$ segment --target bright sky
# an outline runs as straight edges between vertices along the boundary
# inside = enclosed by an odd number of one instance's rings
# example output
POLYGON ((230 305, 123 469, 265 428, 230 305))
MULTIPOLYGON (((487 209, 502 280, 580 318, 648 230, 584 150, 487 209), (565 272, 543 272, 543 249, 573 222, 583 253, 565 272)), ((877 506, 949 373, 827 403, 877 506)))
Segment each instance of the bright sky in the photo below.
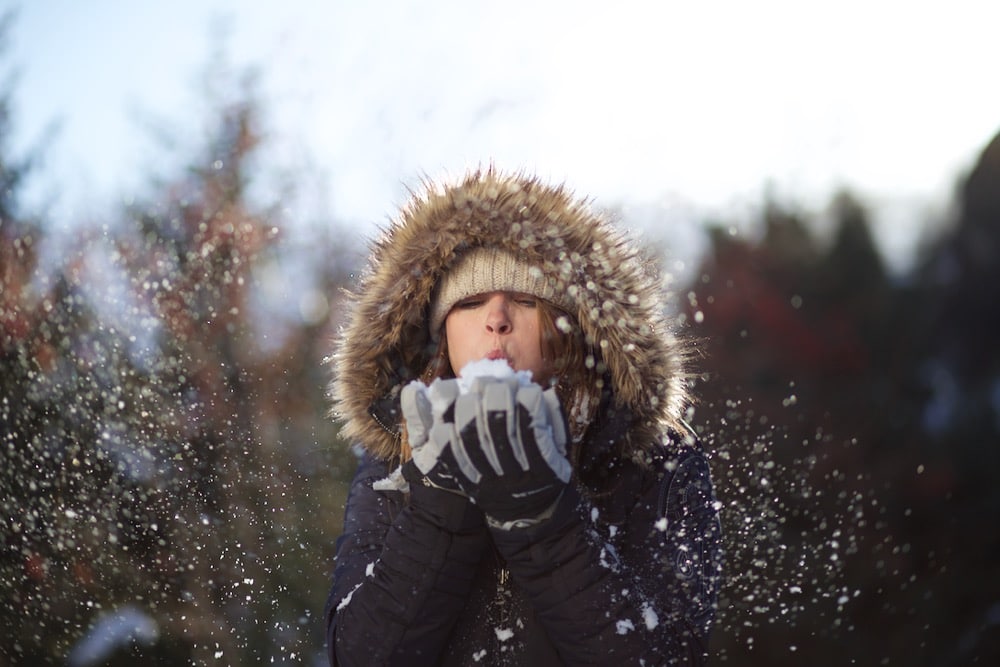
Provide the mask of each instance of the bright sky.
POLYGON ((176 0, 156 3, 106 0, 0 0, 0 8, 22 5, 14 27, 12 56, 21 71, 15 110, 15 147, 27 147, 56 119, 62 128, 50 148, 41 189, 55 196, 54 216, 67 220, 93 214, 137 186, 154 145, 141 118, 164 120, 177 130, 195 132, 203 118, 197 83, 212 50, 212 18, 231 18, 228 51, 235 65, 259 64, 279 156, 307 157, 324 175, 328 211, 346 222, 383 222, 421 174, 456 174, 489 158, 506 167, 526 167, 645 220, 662 219, 666 224, 731 215, 748 217, 768 186, 779 198, 820 210, 836 188, 847 185, 867 200, 876 216, 875 232, 889 258, 900 263, 919 237, 922 207, 945 208, 956 180, 1000 128, 1000 86, 996 86, 996 13, 990 1, 846 0, 830 4, 785 0, 630 1, 458 0, 323 2, 312 0, 176 0))

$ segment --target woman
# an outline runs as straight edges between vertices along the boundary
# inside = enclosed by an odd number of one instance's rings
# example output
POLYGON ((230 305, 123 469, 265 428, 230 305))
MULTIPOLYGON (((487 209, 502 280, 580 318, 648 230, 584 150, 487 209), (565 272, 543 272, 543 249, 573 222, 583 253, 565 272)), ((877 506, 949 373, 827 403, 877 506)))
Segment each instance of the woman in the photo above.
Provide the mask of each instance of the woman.
POLYGON ((428 187, 408 204, 373 247, 369 268, 351 299, 352 313, 336 345, 332 394, 344 434, 364 451, 349 494, 327 611, 330 665, 410 665, 703 664, 716 602, 721 558, 719 523, 706 458, 681 416, 688 403, 684 348, 662 320, 658 281, 636 248, 568 192, 520 174, 502 174, 492 169, 469 174, 461 183, 428 187), (514 379, 449 380, 483 357, 522 372, 514 379))

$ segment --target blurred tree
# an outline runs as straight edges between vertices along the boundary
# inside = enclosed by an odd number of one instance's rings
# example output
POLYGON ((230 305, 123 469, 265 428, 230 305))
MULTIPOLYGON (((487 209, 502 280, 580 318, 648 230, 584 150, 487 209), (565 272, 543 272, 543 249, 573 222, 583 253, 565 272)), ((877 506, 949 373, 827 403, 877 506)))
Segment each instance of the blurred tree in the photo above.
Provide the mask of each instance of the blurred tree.
POLYGON ((894 399, 886 390, 889 361, 881 354, 889 345, 893 325, 892 289, 871 236, 864 208, 846 192, 832 201, 835 230, 833 242, 826 248, 815 239, 807 218, 771 203, 764 209, 763 238, 757 242, 741 239, 719 229, 712 232, 713 250, 703 265, 689 301, 696 334, 704 341, 706 379, 700 386, 696 424, 710 446, 717 450, 716 466, 727 536, 729 583, 725 592, 723 623, 715 641, 720 654, 740 664, 769 664, 788 661, 840 665, 851 659, 871 662, 863 647, 830 651, 836 636, 857 631, 852 612, 868 602, 859 595, 893 566, 876 558, 858 566, 857 554, 878 555, 886 512, 870 481, 875 471, 857 440, 877 450, 891 435, 870 428, 894 399))
POLYGON ((927 531, 934 531, 947 567, 935 596, 936 618, 949 620, 941 634, 950 650, 943 654, 950 664, 968 664, 973 659, 1000 662, 1000 621, 1000 579, 995 575, 1000 557, 1000 533, 994 527, 1000 523, 1000 446, 1000 355, 996 351, 1000 321, 1000 193, 1000 133, 987 145, 959 190, 959 213, 955 224, 927 249, 914 278, 920 303, 914 307, 913 326, 918 331, 919 355, 914 361, 914 382, 920 389, 919 417, 925 451, 949 471, 944 484, 932 477, 910 492, 925 514, 937 519, 927 531))
MULTIPOLYGON (((0 282, 0 331, 3 337, 0 341, 6 349, 13 349, 14 343, 27 335, 32 305, 31 280, 37 264, 37 248, 41 240, 40 220, 22 210, 21 196, 24 185, 39 157, 37 153, 23 157, 15 156, 9 143, 12 132, 12 109, 14 85, 11 77, 4 76, 0 93, 0 282)), ((0 14, 0 63, 6 56, 8 35, 14 18, 12 13, 0 14)))
POLYGON ((265 213, 253 212, 246 201, 247 161, 258 144, 257 106, 249 94, 221 106, 216 128, 200 161, 191 167, 186 177, 169 184, 152 202, 134 204, 125 222, 114 234, 121 269, 129 279, 128 290, 139 312, 156 325, 152 338, 150 383, 171 399, 170 424, 157 424, 158 430, 171 434, 169 447, 161 447, 160 455, 172 454, 177 466, 169 484, 186 497, 184 510, 164 527, 170 539, 163 555, 181 566, 175 593, 158 601, 156 614, 182 625, 183 636, 191 642, 194 660, 206 661, 219 654, 241 662, 267 647, 265 638, 246 639, 244 633, 260 634, 248 619, 261 616, 266 599, 251 585, 266 586, 264 549, 271 536, 267 513, 267 452, 261 448, 255 426, 260 379, 255 362, 258 349, 247 311, 256 266, 275 222, 265 213))
POLYGON ((913 276, 888 276, 872 239, 864 207, 848 193, 837 194, 830 207, 837 225, 831 243, 824 248, 812 235, 810 222, 772 205, 765 209, 763 240, 745 241, 717 228, 712 234, 712 248, 689 295, 687 313, 706 350, 696 424, 713 450, 727 536, 729 573, 715 646, 720 657, 742 664, 806 663, 819 665, 901 663, 936 665, 993 664, 1000 656, 995 641, 1000 590, 995 571, 1000 558, 1000 536, 991 528, 1000 518, 1000 494, 996 483, 1000 460, 1000 357, 993 352, 1000 294, 1000 137, 987 148, 963 187, 958 224, 928 248, 913 276))
MULTIPOLYGON (((149 386, 170 399, 166 423, 152 422, 172 443, 160 445, 160 456, 171 455, 175 466, 168 486, 185 497, 180 511, 160 529, 170 537, 159 558, 180 565, 174 587, 152 606, 153 616, 190 645, 192 660, 207 662, 219 656, 243 664, 315 650, 322 644, 309 615, 321 610, 328 569, 329 537, 339 523, 345 471, 320 457, 318 436, 326 448, 336 436, 325 415, 321 353, 326 316, 307 321, 295 318, 281 330, 275 313, 264 310, 255 295, 283 264, 299 261, 277 238, 282 224, 278 205, 254 205, 250 187, 261 140, 260 109, 252 73, 234 83, 215 62, 211 91, 215 91, 216 125, 200 158, 181 179, 160 183, 152 200, 137 202, 112 234, 121 271, 127 276, 134 323, 151 322, 149 386), (271 339, 295 341, 295 346, 266 344, 271 339), (287 440, 295 420, 298 440, 287 440), (303 463, 313 477, 305 482, 303 463), (313 399, 300 403, 304 391, 313 399)), ((317 246, 311 250, 326 262, 337 253, 317 246)), ((331 288, 306 275, 310 290, 331 288)), ((135 424, 150 425, 149 416, 139 415, 135 424)), ((324 449, 328 458, 338 450, 324 449)))
MULTIPOLYGON (((353 268, 344 235, 329 232, 300 245, 281 243, 281 205, 257 203, 250 186, 260 169, 261 113, 253 76, 236 76, 222 60, 215 60, 209 81, 210 131, 199 153, 179 175, 162 177, 115 220, 78 228, 73 250, 55 267, 50 289, 32 299, 29 284, 49 284, 35 275, 36 228, 4 219, 0 232, 15 242, 3 245, 3 382, 4 470, 0 473, 5 509, 2 626, 12 631, 0 642, 0 655, 14 662, 99 664, 297 661, 323 650, 321 619, 336 533, 353 461, 327 416, 323 359, 335 315, 330 299, 353 268)), ((17 190, 10 186, 0 199, 4 212, 14 210, 17 190)))
MULTIPOLYGON (((65 394, 73 390, 71 381, 49 379, 66 371, 58 362, 60 329, 88 316, 75 306, 71 288, 61 280, 47 296, 37 260, 45 239, 42 219, 23 210, 21 198, 24 186, 40 156, 36 152, 24 158, 14 157, 10 147, 13 82, 5 77, 0 99, 0 428, 2 459, 0 466, 0 502, 3 508, 0 536, 0 598, 5 602, 0 610, 0 626, 5 629, 0 645, 0 658, 14 660, 20 655, 39 655, 36 645, 65 634, 65 626, 78 622, 78 615, 59 598, 53 583, 67 574, 84 576, 85 561, 72 557, 73 545, 61 539, 60 525, 71 520, 79 506, 79 489, 71 485, 53 492, 66 477, 66 464, 76 443, 57 441, 77 415, 63 411, 65 394)), ((14 15, 6 14, 0 21, 0 55, 6 56, 6 42, 14 15)))

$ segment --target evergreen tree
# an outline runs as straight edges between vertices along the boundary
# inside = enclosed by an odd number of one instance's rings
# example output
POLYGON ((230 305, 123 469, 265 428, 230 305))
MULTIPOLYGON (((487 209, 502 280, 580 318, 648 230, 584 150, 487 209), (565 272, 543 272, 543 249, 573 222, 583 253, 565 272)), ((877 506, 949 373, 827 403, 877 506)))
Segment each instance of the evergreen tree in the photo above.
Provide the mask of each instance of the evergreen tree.
POLYGON ((319 237, 306 248, 281 245, 279 203, 257 204, 251 190, 261 143, 261 109, 252 78, 238 79, 217 62, 209 93, 210 129, 200 152, 180 174, 160 178, 116 219, 78 228, 74 251, 53 268, 52 280, 38 280, 35 251, 42 228, 11 217, 23 169, 3 154, 3 173, 12 185, 3 191, 2 257, 3 399, 4 466, 0 476, 6 523, 2 537, 4 605, 0 625, 10 630, 0 644, 0 655, 16 663, 72 663, 99 645, 105 664, 250 663, 292 659, 323 651, 320 619, 342 505, 353 462, 326 413, 324 353, 332 320, 327 306, 305 317, 262 299, 262 283, 292 264, 306 265, 301 280, 314 295, 334 295, 352 267, 344 262, 350 247, 334 234, 319 237), (119 625, 119 635, 105 635, 99 628, 110 621, 119 625), (36 297, 31 284, 52 285, 36 297))

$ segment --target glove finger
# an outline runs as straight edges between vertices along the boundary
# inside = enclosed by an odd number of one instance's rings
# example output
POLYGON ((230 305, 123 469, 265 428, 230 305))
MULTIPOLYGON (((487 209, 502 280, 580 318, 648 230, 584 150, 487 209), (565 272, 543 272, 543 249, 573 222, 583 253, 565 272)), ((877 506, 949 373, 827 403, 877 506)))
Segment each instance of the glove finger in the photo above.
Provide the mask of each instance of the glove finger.
POLYGON ((487 428, 489 432, 492 448, 484 448, 489 458, 492 450, 493 456, 490 460, 498 474, 511 474, 528 469, 528 462, 517 431, 514 397, 515 388, 506 382, 494 382, 487 387, 482 401, 487 420, 487 428))
POLYGON ((498 474, 497 467, 494 463, 496 459, 495 451, 486 426, 486 418, 483 412, 482 397, 474 392, 461 395, 455 402, 455 420, 459 435, 458 442, 453 444, 454 449, 462 449, 462 456, 456 450, 456 457, 460 462, 464 455, 481 475, 494 477, 498 474))
POLYGON ((466 486, 468 482, 474 485, 479 483, 481 476, 478 470, 468 457, 457 435, 455 424, 436 421, 431 428, 430 435, 430 442, 434 443, 434 447, 441 447, 439 457, 454 462, 455 467, 450 471, 465 478, 466 481, 459 481, 459 486, 466 486))
POLYGON ((565 415, 555 389, 550 388, 543 392, 543 397, 545 402, 547 415, 547 421, 552 430, 553 440, 557 450, 565 457, 567 453, 567 444, 568 440, 567 423, 565 415))
MULTIPOLYGON (((423 474, 427 475, 439 465, 442 456, 442 452, 446 450, 448 442, 447 437, 442 439, 439 434, 436 438, 434 429, 438 425, 433 425, 430 429, 426 443, 422 446, 413 448, 412 453, 412 458, 416 466, 423 474)), ((444 426, 450 427, 450 425, 440 424, 444 426)))
POLYGON ((464 477, 458 473, 459 467, 452 448, 449 445, 440 452, 435 473, 441 478, 452 482, 459 488, 466 492, 470 485, 466 483, 464 477))
POLYGON ((460 393, 460 389, 458 381, 454 379, 439 379, 433 381, 428 390, 433 419, 436 421, 441 421, 450 422, 454 420, 453 411, 454 403, 460 393))
POLYGON ((518 392, 518 420, 521 437, 525 444, 526 454, 531 465, 540 470, 548 468, 564 483, 569 481, 572 471, 571 466, 564 453, 560 451, 556 445, 552 425, 548 423, 547 404, 540 392, 518 392))
POLYGON ((431 404, 427 396, 424 385, 417 380, 404 386, 400 395, 401 409, 406 422, 409 446, 414 450, 422 446, 426 443, 432 420, 431 415, 431 404))
POLYGON ((510 387, 512 391, 516 391, 520 381, 515 375, 511 375, 500 377, 485 375, 474 376, 471 380, 466 379, 468 386, 467 393, 476 393, 480 395, 484 395, 487 387, 493 384, 502 383, 510 387))
POLYGON ((528 466, 533 466, 538 472, 550 466, 540 450, 540 438, 549 437, 544 431, 548 431, 547 415, 540 391, 534 391, 528 386, 518 392, 517 399, 517 422, 519 433, 519 437, 523 444, 523 449, 528 466))

